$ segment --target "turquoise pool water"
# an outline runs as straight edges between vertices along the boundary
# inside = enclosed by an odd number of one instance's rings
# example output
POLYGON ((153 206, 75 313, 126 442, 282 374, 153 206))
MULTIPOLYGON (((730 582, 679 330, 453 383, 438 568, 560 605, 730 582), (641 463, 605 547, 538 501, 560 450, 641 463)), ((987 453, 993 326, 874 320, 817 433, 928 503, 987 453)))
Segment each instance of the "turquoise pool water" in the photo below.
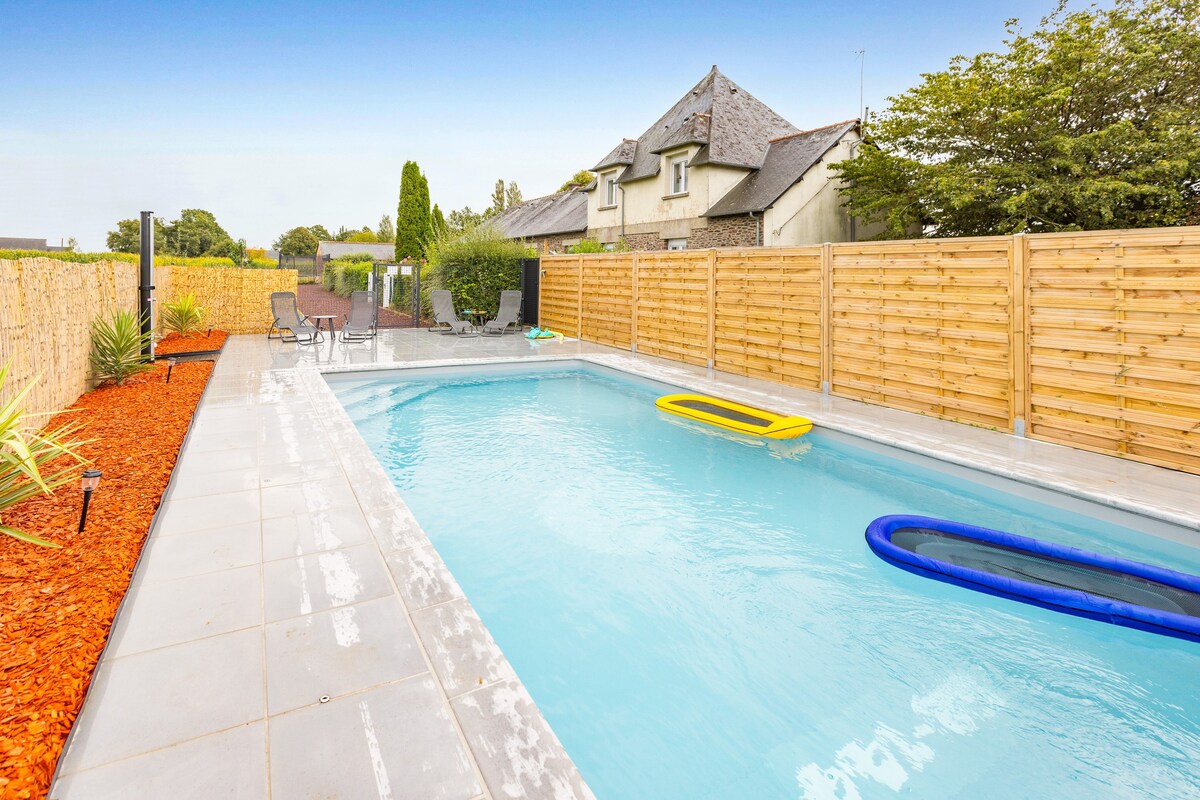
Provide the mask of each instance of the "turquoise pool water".
POLYGON ((1200 550, 1024 499, 813 434, 788 444, 728 436, 655 410, 656 387, 575 368, 515 374, 330 377, 332 386, 599 798, 1180 798, 1200 796, 1200 645, 1054 613, 910 575, 878 560, 863 541, 865 525, 880 514, 915 513, 957 519, 1200 573, 1200 550))

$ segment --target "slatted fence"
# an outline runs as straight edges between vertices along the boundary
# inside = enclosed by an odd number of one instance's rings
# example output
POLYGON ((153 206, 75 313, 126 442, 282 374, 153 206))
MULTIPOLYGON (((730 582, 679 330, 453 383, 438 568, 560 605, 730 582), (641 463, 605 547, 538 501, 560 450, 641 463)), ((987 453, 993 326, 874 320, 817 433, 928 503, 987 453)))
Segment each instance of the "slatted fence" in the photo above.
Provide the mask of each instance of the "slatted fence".
POLYGON ((625 253, 542 257, 541 312, 543 324, 569 335, 643 353, 811 389, 825 388, 834 395, 988 427, 1200 474, 1200 227, 834 244, 815 247, 625 253))

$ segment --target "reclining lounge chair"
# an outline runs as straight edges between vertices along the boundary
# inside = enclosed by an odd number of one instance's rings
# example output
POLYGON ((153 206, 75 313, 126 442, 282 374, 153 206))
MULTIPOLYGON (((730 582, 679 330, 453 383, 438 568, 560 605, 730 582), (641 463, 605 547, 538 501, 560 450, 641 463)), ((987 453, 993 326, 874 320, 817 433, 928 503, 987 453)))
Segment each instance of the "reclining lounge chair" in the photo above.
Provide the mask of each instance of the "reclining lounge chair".
POLYGON ((304 317, 299 312, 295 292, 273 292, 270 297, 271 308, 274 320, 267 338, 279 338, 284 341, 302 344, 312 344, 323 341, 323 334, 304 317), (279 335, 274 335, 277 330, 279 335))
POLYGON ((343 342, 360 342, 375 336, 377 332, 375 316, 376 294, 372 291, 353 291, 350 296, 351 308, 341 329, 341 337, 343 342))
POLYGON ((495 317, 484 324, 482 333, 489 334, 503 335, 511 325, 517 325, 521 306, 522 294, 519 290, 506 290, 501 293, 499 309, 495 317))
POLYGON ((451 292, 447 290, 433 290, 430 294, 435 323, 448 326, 443 332, 448 333, 452 332, 457 335, 479 335, 472 324, 459 318, 454 310, 451 292))

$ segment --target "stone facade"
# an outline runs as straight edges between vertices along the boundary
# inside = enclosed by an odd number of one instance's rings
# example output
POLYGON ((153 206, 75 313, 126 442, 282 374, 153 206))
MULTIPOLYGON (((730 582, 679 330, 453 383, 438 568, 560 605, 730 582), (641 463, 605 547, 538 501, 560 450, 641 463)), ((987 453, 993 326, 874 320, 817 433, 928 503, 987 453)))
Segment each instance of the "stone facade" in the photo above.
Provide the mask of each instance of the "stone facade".
POLYGON ((713 218, 709 218, 707 227, 694 227, 688 240, 688 249, 702 249, 722 247, 753 247, 760 244, 759 225, 762 218, 754 219, 747 214, 713 218))
POLYGON ((579 231, 534 238, 529 242, 536 250, 538 255, 549 254, 565 254, 570 246, 576 244, 588 235, 586 231, 579 231))
POLYGON ((645 251, 662 250, 666 249, 666 241, 656 233, 632 233, 625 236, 624 241, 629 250, 638 251, 645 251))

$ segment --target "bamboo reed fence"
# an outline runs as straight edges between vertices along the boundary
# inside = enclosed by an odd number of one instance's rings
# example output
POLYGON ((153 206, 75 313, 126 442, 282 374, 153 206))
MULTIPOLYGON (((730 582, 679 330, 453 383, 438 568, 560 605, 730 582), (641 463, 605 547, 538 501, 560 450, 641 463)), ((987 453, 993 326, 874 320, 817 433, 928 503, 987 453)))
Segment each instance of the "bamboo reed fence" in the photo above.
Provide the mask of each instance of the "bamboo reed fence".
MULTIPOLYGON (((38 378, 25 403, 26 411, 36 414, 51 412, 65 407, 90 388, 89 375, 90 328, 95 319, 119 309, 136 309, 138 302, 138 265, 126 262, 75 263, 46 258, 31 258, 16 260, 0 260, 0 364, 10 363, 9 378, 0 389, 0 404, 6 401, 18 390, 38 378)), ((155 268, 156 296, 160 303, 193 291, 208 313, 204 324, 234 333, 265 333, 270 326, 269 295, 272 291, 296 291, 297 277, 295 270, 263 270, 174 266, 155 268)))
POLYGON ((814 247, 734 249, 543 256, 539 318, 549 328, 589 341, 791 385, 1187 471, 1200 474, 1200 227, 832 244, 814 247))

